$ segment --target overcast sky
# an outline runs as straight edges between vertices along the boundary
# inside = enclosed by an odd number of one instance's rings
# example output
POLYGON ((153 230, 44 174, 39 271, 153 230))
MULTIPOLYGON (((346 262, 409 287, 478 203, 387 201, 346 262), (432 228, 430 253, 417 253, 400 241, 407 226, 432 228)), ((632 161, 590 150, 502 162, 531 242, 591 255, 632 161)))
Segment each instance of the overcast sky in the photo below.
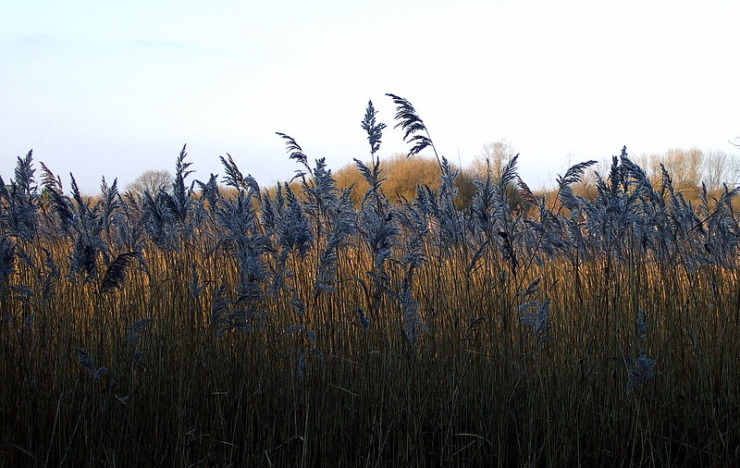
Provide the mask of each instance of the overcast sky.
POLYGON ((310 158, 325 157, 334 170, 369 154, 366 136, 358 125, 371 98, 389 127, 384 134, 381 158, 408 150, 399 130, 392 130, 394 109, 385 93, 399 94, 414 103, 439 150, 453 162, 469 163, 486 143, 505 138, 520 154, 520 174, 534 188, 549 182, 571 162, 610 157, 626 145, 633 154, 659 152, 678 146, 738 153, 727 141, 740 136, 740 86, 737 31, 740 19, 740 2, 735 0, 607 1, 510 0, 407 1, 393 0, 232 1, 228 0, 66 1, 3 0, 0 4, 0 173, 6 181, 13 177, 15 158, 33 148, 35 157, 67 181, 71 171, 84 191, 95 193, 101 177, 118 178, 122 188, 146 169, 172 169, 183 144, 187 143, 196 178, 205 180, 211 172, 223 174, 218 157, 230 153, 244 173, 252 173, 263 186, 289 179, 298 167, 287 158, 283 141, 273 133, 279 130, 294 137, 310 158))

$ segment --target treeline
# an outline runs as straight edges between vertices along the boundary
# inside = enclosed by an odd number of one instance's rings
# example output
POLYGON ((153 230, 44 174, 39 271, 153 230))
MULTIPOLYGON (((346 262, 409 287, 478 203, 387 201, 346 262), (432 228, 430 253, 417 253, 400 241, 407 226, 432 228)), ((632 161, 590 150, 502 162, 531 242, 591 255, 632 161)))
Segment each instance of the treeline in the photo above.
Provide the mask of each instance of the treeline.
MULTIPOLYGON (((661 153, 636 155, 631 157, 643 170, 653 186, 661 186, 663 167, 672 177, 673 186, 690 202, 698 201, 704 185, 710 196, 719 196, 725 183, 730 189, 740 184, 740 158, 720 151, 706 153, 696 148, 685 149, 675 148, 661 153)), ((383 160, 381 165, 383 182, 381 191, 393 204, 414 200, 419 185, 439 189, 441 182, 439 165, 434 158, 418 155, 397 154, 383 160)), ((458 172, 454 183, 457 190, 456 206, 461 209, 469 207, 477 190, 476 181, 484 181, 488 175, 496 181, 504 168, 517 154, 513 146, 504 140, 485 144, 471 163, 461 168, 451 163, 451 168, 458 172)), ((155 194, 160 190, 168 190, 174 181, 172 174, 165 170, 147 170, 126 187, 126 192, 142 195, 146 191, 155 194)), ((352 188, 351 198, 357 207, 369 186, 356 164, 351 163, 333 172, 333 177, 339 189, 352 188)), ((573 192, 593 202, 598 194, 596 189, 597 175, 607 177, 612 163, 611 158, 604 158, 586 171, 581 179, 573 187, 573 192)), ((531 187, 534 194, 553 200, 557 198, 557 187, 531 187)), ((220 186, 225 194, 235 194, 228 187, 220 186)), ((511 197, 519 193, 513 185, 510 190, 511 197)), ((299 188, 299 183, 294 181, 293 188, 299 188)), ((274 192, 277 187, 271 187, 269 191, 274 192)))
MULTIPOLYGON (((704 186, 710 196, 720 196, 725 183, 731 189, 740 183, 740 157, 721 152, 704 153, 696 148, 686 149, 671 149, 661 154, 645 154, 634 157, 653 186, 660 187, 663 179, 663 169, 672 176, 672 185, 683 194, 687 201, 698 202, 704 186)), ((387 198, 395 203, 415 199, 417 186, 424 185, 437 189, 440 185, 439 166, 433 158, 399 154, 383 161, 382 167, 384 180, 382 191, 387 198)), ((459 173, 454 181, 459 194, 455 204, 460 209, 469 207, 478 188, 476 182, 484 181, 488 176, 497 181, 503 169, 517 154, 512 146, 503 139, 494 143, 486 144, 479 155, 469 165, 462 167, 451 166, 459 173)), ((598 195, 596 184, 598 177, 607 178, 613 161, 609 158, 594 164, 572 188, 574 193, 591 201, 595 200, 598 195)), ((368 186, 355 164, 340 168, 334 175, 339 188, 353 187, 352 199, 358 204, 368 186)), ((553 201, 557 199, 558 187, 531 187, 533 193, 553 201)), ((509 191, 511 197, 522 195, 513 184, 509 191)))

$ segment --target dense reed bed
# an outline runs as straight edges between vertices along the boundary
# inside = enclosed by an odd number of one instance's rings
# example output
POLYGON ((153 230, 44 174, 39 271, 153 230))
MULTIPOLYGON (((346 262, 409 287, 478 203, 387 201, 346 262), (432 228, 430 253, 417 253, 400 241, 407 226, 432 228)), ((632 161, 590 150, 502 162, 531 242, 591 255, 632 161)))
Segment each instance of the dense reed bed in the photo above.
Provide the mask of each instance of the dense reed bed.
MULTIPOLYGON (((377 155, 383 131, 371 103, 362 122, 370 143, 370 162, 356 162, 370 187, 359 207, 352 203, 349 190, 339 191, 322 159, 311 163, 298 144, 284 133, 289 155, 301 166, 300 187, 283 183, 276 191, 264 191, 228 157, 222 158, 228 197, 216 178, 194 182, 184 148, 177 160, 175 183, 167 191, 124 196, 104 182, 96 202, 82 198, 73 180, 68 196, 59 178, 43 165, 38 183, 31 155, 21 158, 11 182, 0 181, 0 465, 13 466, 728 466, 740 464, 740 230, 732 202, 738 188, 690 205, 673 187, 668 173, 656 188, 624 150, 598 182, 595 201, 577 197, 571 189, 593 162, 578 163, 558 178, 558 200, 538 199, 516 175, 516 157, 498 174, 488 174, 469 208, 455 208, 455 172, 437 155, 442 183, 437 191, 419 186, 416 199, 393 205, 381 194, 382 165, 377 155)), ((415 153, 435 149, 423 123, 409 101, 391 95, 398 108, 397 121, 415 153)))

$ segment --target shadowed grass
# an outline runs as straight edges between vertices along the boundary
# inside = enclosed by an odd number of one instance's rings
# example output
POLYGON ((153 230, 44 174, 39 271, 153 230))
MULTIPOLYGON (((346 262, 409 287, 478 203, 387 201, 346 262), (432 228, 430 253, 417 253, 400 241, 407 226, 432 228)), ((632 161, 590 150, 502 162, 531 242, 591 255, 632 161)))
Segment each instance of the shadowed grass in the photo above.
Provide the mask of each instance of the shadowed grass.
POLYGON ((350 203, 321 159, 312 168, 302 148, 282 133, 292 157, 306 170, 297 184, 262 193, 252 177, 242 175, 231 157, 223 158, 231 195, 223 196, 212 177, 199 195, 189 189, 185 149, 179 155, 173 194, 148 194, 123 200, 112 183, 98 202, 63 196, 59 180, 45 176, 45 196, 34 187, 31 156, 21 159, 13 182, 0 186, 0 466, 732 466, 740 464, 740 288, 737 220, 730 189, 695 210, 673 189, 666 173, 662 187, 652 187, 624 151, 587 199, 570 190, 589 163, 574 166, 559 181, 558 200, 536 199, 516 177, 516 158, 495 177, 480 181, 470 209, 455 209, 455 173, 441 157, 442 183, 417 189, 416 196, 390 202, 377 152, 383 130, 370 106, 366 118, 373 162, 364 174, 374 185, 350 203))

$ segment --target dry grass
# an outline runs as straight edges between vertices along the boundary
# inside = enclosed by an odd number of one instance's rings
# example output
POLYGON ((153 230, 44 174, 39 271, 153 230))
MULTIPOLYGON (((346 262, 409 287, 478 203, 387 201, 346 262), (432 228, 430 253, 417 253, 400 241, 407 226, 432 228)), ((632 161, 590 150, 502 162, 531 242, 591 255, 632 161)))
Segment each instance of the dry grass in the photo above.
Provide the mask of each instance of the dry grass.
MULTIPOLYGON (((369 307, 356 275, 367 268, 367 253, 348 247, 340 255, 337 292, 311 300, 309 263, 295 259, 296 284, 309 305, 303 323, 318 335, 314 345, 303 333, 285 334, 296 318, 285 296, 264 301, 264 318, 248 333, 233 331, 217 337, 208 314, 217 285, 237 282, 236 264, 227 254, 209 255, 207 245, 194 245, 174 253, 146 250, 151 277, 132 269, 120 291, 100 296, 95 285, 60 279, 53 301, 24 303, 11 293, 2 298, 2 455, 3 465, 180 465, 388 465, 728 465, 739 461, 740 382, 738 354, 738 272, 709 267, 693 273, 645 261, 611 267, 595 262, 581 265, 576 290, 572 268, 560 261, 531 267, 521 277, 498 280, 504 263, 491 254, 470 274, 461 251, 444 258, 432 256, 419 272, 414 291, 428 329, 414 347, 402 337, 398 302, 385 298, 368 332, 357 324, 357 306, 369 307), (541 278, 538 296, 553 299, 550 339, 541 343, 516 319, 521 290, 536 278, 541 278), (657 361, 659 374, 634 392, 626 392, 628 373, 623 358, 637 355, 641 343, 634 330, 635 305, 649 312, 645 351, 657 361), (192 261, 207 285, 202 297, 194 299, 187 289, 192 261), (78 363, 77 347, 88 353, 94 368, 108 368, 99 378, 78 363), (126 339, 133 322, 153 318, 136 341, 126 339), (301 355, 306 360, 304 375, 296 370, 301 355), (22 324, 33 313, 33 325, 22 324)), ((32 268, 22 266, 11 284, 39 288, 32 268)), ((43 257, 40 245, 24 245, 27 252, 39 263, 43 257)), ((65 247, 58 244, 51 254, 64 269, 65 247)))
POLYGON ((625 152, 610 187, 602 187, 594 201, 573 197, 569 189, 585 165, 573 166, 562 179, 554 201, 537 201, 521 183, 514 194, 515 158, 497 180, 484 184, 465 212, 455 207, 449 167, 440 159, 443 182, 413 203, 393 205, 382 194, 370 193, 356 210, 349 193, 341 197, 321 161, 311 168, 297 143, 285 135, 292 157, 310 172, 301 185, 262 192, 229 161, 223 160, 231 193, 226 197, 202 185, 198 194, 185 191, 188 164, 182 151, 172 192, 123 201, 112 185, 91 206, 76 190, 67 198, 45 173, 43 196, 33 187, 30 156, 21 159, 12 184, 0 184, 0 466, 740 466, 740 280, 737 219, 730 199, 691 208, 665 182, 662 193, 647 190, 625 152))

